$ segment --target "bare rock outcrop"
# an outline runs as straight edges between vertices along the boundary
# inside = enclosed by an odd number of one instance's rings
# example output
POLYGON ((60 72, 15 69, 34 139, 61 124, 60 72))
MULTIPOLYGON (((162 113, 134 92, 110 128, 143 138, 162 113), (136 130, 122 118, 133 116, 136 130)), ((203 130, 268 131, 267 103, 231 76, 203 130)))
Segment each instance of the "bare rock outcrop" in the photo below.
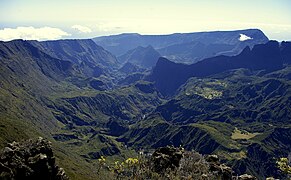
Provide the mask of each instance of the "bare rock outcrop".
POLYGON ((161 147, 156 150, 152 155, 151 160, 153 163, 153 168, 152 166, 153 171, 160 173, 161 173, 167 170, 168 169, 174 169, 178 167, 179 167, 179 163, 183 156, 184 151, 183 148, 177 148, 169 146, 165 147, 161 147))
POLYGON ((40 137, 38 139, 34 140, 31 139, 23 142, 16 142, 10 143, 4 148, 0 154, 0 179, 19 180, 31 179, 54 180, 67 180, 68 178, 65 173, 63 169, 56 165, 55 160, 50 142, 40 137))

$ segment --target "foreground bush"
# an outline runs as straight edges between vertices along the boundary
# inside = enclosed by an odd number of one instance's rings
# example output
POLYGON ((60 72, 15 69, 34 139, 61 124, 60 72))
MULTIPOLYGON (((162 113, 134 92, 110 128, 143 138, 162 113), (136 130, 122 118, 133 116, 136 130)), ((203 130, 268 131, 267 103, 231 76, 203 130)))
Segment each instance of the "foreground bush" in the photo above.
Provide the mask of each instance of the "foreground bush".
POLYGON ((183 147, 177 148, 167 146, 159 148, 152 154, 141 155, 137 158, 129 158, 122 162, 116 161, 114 164, 108 165, 104 162, 104 157, 100 157, 98 167, 108 170, 107 178, 118 179, 163 179, 178 180, 182 179, 186 180, 190 179, 201 180, 230 180, 234 179, 255 180, 256 178, 250 175, 234 176, 232 169, 224 164, 220 163, 219 158, 215 155, 202 156, 202 155, 196 152, 184 151, 183 147))

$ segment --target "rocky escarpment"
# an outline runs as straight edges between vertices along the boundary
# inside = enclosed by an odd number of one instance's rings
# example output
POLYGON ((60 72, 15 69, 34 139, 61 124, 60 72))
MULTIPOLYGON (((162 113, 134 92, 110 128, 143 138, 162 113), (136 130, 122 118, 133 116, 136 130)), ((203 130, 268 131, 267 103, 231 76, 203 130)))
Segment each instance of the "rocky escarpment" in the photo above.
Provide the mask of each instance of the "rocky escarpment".
POLYGON ((256 180, 257 178, 251 175, 245 174, 239 176, 234 174, 232 168, 222 163, 217 155, 211 155, 203 156, 196 152, 184 151, 183 147, 176 148, 172 146, 167 146, 159 148, 153 153, 151 157, 152 171, 156 172, 170 179, 176 179, 174 178, 183 179, 211 179, 232 180, 236 179, 237 180, 256 180), (171 174, 171 171, 175 171, 175 174, 171 174))
POLYGON ((153 163, 153 169, 154 171, 159 173, 164 172, 169 168, 172 169, 176 169, 174 168, 179 167, 180 160, 181 160, 183 156, 184 150, 183 148, 176 148, 168 146, 166 147, 161 147, 156 150, 153 154, 151 158, 153 163))
POLYGON ((35 140, 30 140, 23 142, 17 142, 9 143, 3 150, 0 155, 0 179, 11 179, 15 180, 22 179, 20 180, 27 179, 31 179, 54 180, 64 180, 68 179, 63 169, 56 165, 55 160, 50 142, 40 137, 35 140))

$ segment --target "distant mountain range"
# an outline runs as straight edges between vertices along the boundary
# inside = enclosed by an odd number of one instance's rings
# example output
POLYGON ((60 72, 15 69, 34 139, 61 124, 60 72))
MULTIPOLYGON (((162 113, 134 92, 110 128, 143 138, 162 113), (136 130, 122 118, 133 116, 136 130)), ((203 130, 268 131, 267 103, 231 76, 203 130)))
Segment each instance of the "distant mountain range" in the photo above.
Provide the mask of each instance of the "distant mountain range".
POLYGON ((268 39, 263 32, 257 29, 246 29, 248 30, 228 31, 200 32, 194 33, 179 33, 167 35, 142 35, 133 33, 99 37, 93 39, 96 43, 117 56, 121 56, 125 54, 130 50, 134 49, 140 46, 144 47, 151 46, 159 52, 163 56, 174 62, 183 63, 193 63, 209 57, 220 55, 237 55, 248 45, 251 49, 256 44, 266 43, 268 39))

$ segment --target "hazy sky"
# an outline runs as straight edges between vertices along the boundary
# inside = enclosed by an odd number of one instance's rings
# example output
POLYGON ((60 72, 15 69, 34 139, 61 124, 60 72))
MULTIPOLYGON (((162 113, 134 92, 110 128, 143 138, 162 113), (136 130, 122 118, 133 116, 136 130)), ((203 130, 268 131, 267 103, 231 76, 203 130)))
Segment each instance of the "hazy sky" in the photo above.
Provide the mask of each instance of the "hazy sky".
POLYGON ((255 28, 261 29, 270 39, 283 40, 291 40, 291 0, 78 0, 0 0, 0 39, 7 40, 18 38, 44 40, 48 39, 71 38, 89 38, 97 36, 123 33, 128 32, 135 32, 143 34, 166 34, 180 32, 191 32, 221 30, 229 30, 255 28))

